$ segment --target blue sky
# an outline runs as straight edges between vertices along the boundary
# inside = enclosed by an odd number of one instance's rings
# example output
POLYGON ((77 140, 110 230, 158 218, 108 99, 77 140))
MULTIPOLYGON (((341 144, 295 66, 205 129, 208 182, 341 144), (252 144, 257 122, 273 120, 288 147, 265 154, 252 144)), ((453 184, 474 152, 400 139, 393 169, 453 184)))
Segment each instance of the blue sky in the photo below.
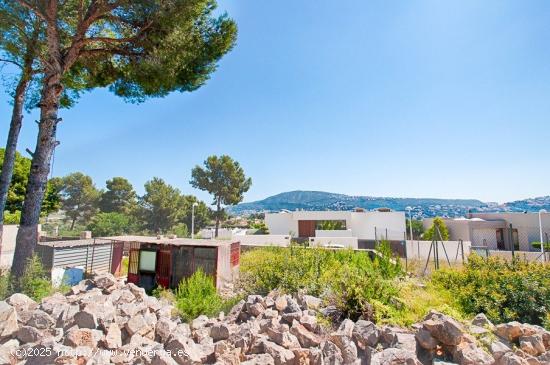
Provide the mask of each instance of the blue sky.
MULTIPOLYGON (((103 89, 84 95, 76 107, 60 112, 63 119, 58 131, 59 146, 55 155, 54 175, 61 176, 77 170, 91 175, 100 188, 110 176, 126 176, 141 193, 144 181, 158 175, 182 190, 208 200, 208 195, 189 187, 190 169, 211 154, 229 154, 240 162, 254 183, 244 201, 250 201, 288 190, 321 190, 355 195, 468 198, 499 202, 549 194, 550 100, 550 1, 433 0, 373 1, 284 0, 277 1, 223 0, 219 6, 237 21, 240 30, 237 45, 223 60, 207 85, 192 94, 175 94, 138 105, 127 104, 103 89)), ((35 115, 27 115, 19 149, 34 148, 36 135, 35 115)), ((2 100, 4 112, 0 140, 4 145, 10 114, 5 95, 2 100)))

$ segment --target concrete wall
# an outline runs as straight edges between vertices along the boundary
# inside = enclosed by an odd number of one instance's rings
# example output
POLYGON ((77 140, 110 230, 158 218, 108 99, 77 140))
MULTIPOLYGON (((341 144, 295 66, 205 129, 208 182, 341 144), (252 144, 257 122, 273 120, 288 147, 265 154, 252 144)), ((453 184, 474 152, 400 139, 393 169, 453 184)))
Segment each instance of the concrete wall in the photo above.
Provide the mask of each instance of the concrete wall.
POLYGON ((351 229, 346 229, 348 230, 316 230, 315 232, 315 236, 318 237, 353 237, 353 233, 351 229))
MULTIPOLYGON (((431 241, 415 241, 406 240, 407 256, 410 259, 426 260, 430 253, 431 241)), ((446 257, 443 248, 443 244, 451 262, 462 262, 462 252, 459 241, 444 241, 442 246, 441 241, 438 249, 441 262, 446 261, 446 257)), ((467 258, 471 251, 472 242, 466 241, 462 241, 465 259, 467 258)), ((431 257, 433 258, 433 251, 432 249, 431 257)))
POLYGON ((240 242, 242 246, 277 246, 286 247, 290 245, 291 239, 291 235, 281 235, 270 234, 266 235, 244 235, 234 236, 234 240, 240 242))
POLYGON ((16 238, 18 229, 18 225, 3 225, 2 249, 0 259, 0 268, 10 268, 13 260, 13 256, 15 248, 16 238))
POLYGON ((294 236, 298 234, 298 225, 297 221, 293 220, 292 213, 280 212, 282 213, 265 213, 265 222, 269 229, 269 234, 280 235, 290 235, 294 236))
POLYGON ((355 237, 311 237, 309 241, 310 246, 319 246, 324 247, 334 245, 340 245, 346 247, 344 248, 358 249, 358 239, 355 237))

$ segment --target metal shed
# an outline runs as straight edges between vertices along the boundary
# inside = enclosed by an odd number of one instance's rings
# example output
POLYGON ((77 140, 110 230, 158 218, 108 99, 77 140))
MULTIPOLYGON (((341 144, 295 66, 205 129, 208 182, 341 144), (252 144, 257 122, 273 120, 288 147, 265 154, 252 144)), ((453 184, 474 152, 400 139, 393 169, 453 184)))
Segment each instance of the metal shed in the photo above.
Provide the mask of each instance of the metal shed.
POLYGON ((176 288, 182 279, 190 277, 194 272, 200 268, 207 274, 212 276, 218 289, 231 282, 238 271, 240 258, 240 242, 235 242, 224 240, 187 239, 179 238, 163 238, 139 236, 122 236, 106 238, 120 244, 130 244, 129 252, 128 281, 149 290, 157 286, 162 286, 168 288, 176 288))
POLYGON ((36 253, 40 258, 45 269, 49 271, 53 268, 64 268, 83 267, 86 273, 102 273, 109 272, 117 276, 120 274, 123 248, 122 244, 114 242, 110 240, 98 239, 81 239, 77 240, 67 240, 59 241, 39 242, 36 248, 36 253))

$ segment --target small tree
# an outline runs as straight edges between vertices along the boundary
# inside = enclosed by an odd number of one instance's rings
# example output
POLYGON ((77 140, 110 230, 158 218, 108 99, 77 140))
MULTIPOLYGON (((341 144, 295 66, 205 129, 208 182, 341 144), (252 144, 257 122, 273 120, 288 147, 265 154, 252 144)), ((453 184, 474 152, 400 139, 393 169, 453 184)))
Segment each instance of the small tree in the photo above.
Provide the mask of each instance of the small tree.
POLYGON ((439 217, 435 217, 433 221, 432 225, 424 234, 422 238, 429 241, 434 240, 442 240, 444 241, 449 240, 449 232, 447 227, 443 219, 439 217), (439 234, 438 232, 439 229, 439 234))
POLYGON ((131 183, 126 179, 122 177, 115 177, 106 181, 106 191, 102 193, 99 205, 100 211, 107 213, 114 212, 126 214, 130 214, 135 209, 137 201, 137 196, 131 183))
POLYGON ((406 229, 407 229, 406 233, 410 240, 412 240, 416 238, 421 237, 424 232, 424 229, 422 221, 414 219, 412 221, 408 219, 406 221, 406 229), (410 237, 411 225, 412 223, 412 231, 413 237, 410 237))
POLYGON ((101 193, 96 188, 91 177, 79 172, 68 175, 62 179, 62 187, 60 192, 62 199, 62 207, 65 212, 66 216, 70 219, 71 223, 70 230, 73 230, 76 222, 87 223, 96 212, 99 198, 101 193))
POLYGON ((237 204, 243 200, 243 194, 248 191, 252 183, 251 179, 246 177, 244 171, 238 162, 226 155, 221 156, 210 156, 204 163, 204 168, 197 166, 192 170, 192 179, 190 182, 192 186, 201 190, 207 191, 214 197, 212 205, 216 205, 216 213, 215 217, 216 221, 215 235, 217 238, 222 210, 222 205, 233 205, 237 204))

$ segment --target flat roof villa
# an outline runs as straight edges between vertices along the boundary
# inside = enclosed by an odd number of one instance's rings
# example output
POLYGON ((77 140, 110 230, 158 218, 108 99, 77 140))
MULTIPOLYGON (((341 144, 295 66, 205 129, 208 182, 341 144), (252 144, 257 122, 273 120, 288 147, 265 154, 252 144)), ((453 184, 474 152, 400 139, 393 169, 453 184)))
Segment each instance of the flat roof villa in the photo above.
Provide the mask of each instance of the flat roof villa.
POLYGON ((361 249, 364 242, 385 239, 392 241, 402 241, 406 230, 405 213, 387 210, 367 211, 359 209, 355 211, 285 211, 265 214, 265 222, 269 229, 270 234, 289 235, 295 238, 308 239, 315 242, 326 241, 337 238, 353 238, 361 249))
MULTIPOLYGON (((444 218, 445 223, 449 230, 450 240, 458 240, 471 241, 473 246, 484 246, 490 249, 511 251, 512 249, 520 251, 537 251, 541 248, 533 248, 531 243, 540 241, 540 235, 541 227, 539 224, 539 213, 470 213, 467 218, 444 218)), ((543 239, 546 240, 546 234, 550 235, 550 214, 542 214, 541 218, 543 235, 543 239)), ((427 228, 431 226, 433 219, 423 219, 423 227, 427 228)))

